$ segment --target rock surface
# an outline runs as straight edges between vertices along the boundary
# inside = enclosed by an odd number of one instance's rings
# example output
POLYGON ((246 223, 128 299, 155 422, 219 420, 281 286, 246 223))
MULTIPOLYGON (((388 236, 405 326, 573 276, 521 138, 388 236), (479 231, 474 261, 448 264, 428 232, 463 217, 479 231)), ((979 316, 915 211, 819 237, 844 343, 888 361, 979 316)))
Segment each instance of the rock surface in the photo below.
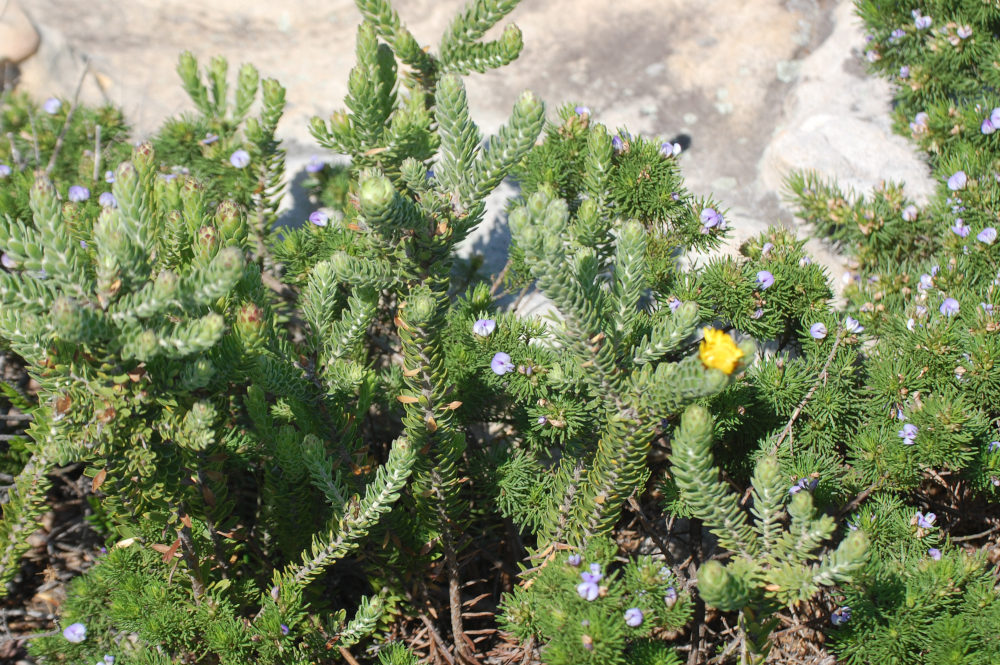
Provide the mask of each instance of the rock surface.
MULTIPOLYGON (((905 140, 892 135, 887 114, 892 94, 887 83, 866 76, 857 50, 863 38, 849 0, 639 0, 612 4, 597 0, 526 0, 508 17, 523 30, 525 47, 521 58, 503 69, 466 79, 473 116, 486 133, 497 130, 522 89, 532 89, 552 108, 564 102, 586 103, 599 122, 662 138, 683 137, 689 148, 679 158, 690 190, 699 195, 713 194, 728 207, 727 217, 734 232, 728 250, 772 224, 796 227, 792 212, 782 203, 783 177, 791 168, 813 168, 863 192, 885 179, 905 180, 918 199, 932 190, 923 161, 905 140)), ((288 108, 279 130, 289 151, 290 179, 318 149, 306 130, 310 116, 327 116, 342 105, 360 15, 351 0, 287 0, 282 4, 226 0, 180 9, 169 0, 89 0, 83 12, 77 0, 31 0, 30 13, 43 37, 38 54, 22 65, 22 85, 38 97, 73 94, 86 56, 98 76, 88 77, 83 94, 90 102, 106 99, 121 106, 140 134, 154 130, 165 117, 191 109, 174 72, 179 51, 192 50, 204 64, 215 54, 229 58, 231 69, 247 61, 288 87, 288 108)), ((394 6, 418 39, 434 49, 451 18, 464 4, 459 0, 396 0, 394 6)), ((467 250, 485 252, 488 270, 500 270, 509 236, 498 214, 509 191, 492 197, 491 217, 467 243, 467 250)), ((810 248, 830 269, 836 285, 844 269, 831 249, 814 240, 810 248)), ((309 202, 295 191, 285 221, 299 224, 309 212, 309 202)))

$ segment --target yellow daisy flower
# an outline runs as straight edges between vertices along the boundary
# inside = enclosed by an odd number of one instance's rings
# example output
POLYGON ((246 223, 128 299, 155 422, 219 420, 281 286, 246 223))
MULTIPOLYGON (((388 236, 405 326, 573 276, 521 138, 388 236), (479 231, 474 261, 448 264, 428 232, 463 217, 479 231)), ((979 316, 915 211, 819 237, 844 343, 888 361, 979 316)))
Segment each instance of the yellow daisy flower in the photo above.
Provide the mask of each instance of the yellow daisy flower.
POLYGON ((699 356, 705 367, 717 369, 728 375, 734 372, 739 361, 743 357, 744 353, 730 336, 722 330, 707 327, 703 329, 704 337, 699 348, 699 356))

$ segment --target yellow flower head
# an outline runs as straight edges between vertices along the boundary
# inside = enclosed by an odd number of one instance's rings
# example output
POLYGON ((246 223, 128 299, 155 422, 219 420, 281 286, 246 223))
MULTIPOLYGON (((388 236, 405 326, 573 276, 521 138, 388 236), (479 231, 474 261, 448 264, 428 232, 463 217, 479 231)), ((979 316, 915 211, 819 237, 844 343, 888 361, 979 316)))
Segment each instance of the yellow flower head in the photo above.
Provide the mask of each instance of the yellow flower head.
POLYGON ((703 329, 704 337, 699 348, 699 355, 701 360, 706 367, 720 370, 728 375, 735 371, 737 364, 744 354, 729 335, 723 331, 708 327, 703 329))

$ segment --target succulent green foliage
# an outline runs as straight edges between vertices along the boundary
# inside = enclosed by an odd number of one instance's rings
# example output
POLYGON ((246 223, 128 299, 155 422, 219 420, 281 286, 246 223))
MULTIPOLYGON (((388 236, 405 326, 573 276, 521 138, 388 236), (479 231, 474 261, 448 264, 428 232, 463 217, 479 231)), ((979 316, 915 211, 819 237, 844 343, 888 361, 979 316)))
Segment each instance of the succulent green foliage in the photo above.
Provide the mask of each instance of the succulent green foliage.
POLYGON ((698 573, 699 592, 707 605, 728 611, 739 611, 742 643, 741 663, 763 663, 770 649, 769 634, 777 624, 772 613, 779 607, 809 600, 822 587, 848 580, 865 562, 867 539, 863 531, 852 531, 834 550, 817 557, 817 550, 834 534, 835 522, 829 515, 817 516, 810 491, 801 487, 786 504, 789 493, 774 457, 759 460, 751 483, 753 523, 740 508, 737 497, 717 477, 711 454, 712 417, 704 407, 690 406, 683 414, 672 441, 671 472, 692 514, 705 522, 723 547, 734 552, 733 560, 724 565, 712 560, 703 564, 698 573), (787 529, 783 525, 786 512, 789 519, 787 529))
POLYGON ((677 630, 689 621, 693 605, 689 594, 680 588, 678 581, 670 569, 648 557, 640 557, 621 566, 614 565, 614 544, 596 538, 584 551, 553 549, 550 554, 540 553, 540 564, 528 573, 530 584, 515 589, 504 597, 504 613, 501 618, 505 628, 522 640, 540 636, 545 644, 542 653, 543 662, 558 665, 578 663, 661 663, 675 665, 679 661, 670 646, 652 637, 660 630, 677 630), (593 589, 586 589, 581 579, 595 579, 593 589), (635 626, 625 622, 630 616, 635 626))

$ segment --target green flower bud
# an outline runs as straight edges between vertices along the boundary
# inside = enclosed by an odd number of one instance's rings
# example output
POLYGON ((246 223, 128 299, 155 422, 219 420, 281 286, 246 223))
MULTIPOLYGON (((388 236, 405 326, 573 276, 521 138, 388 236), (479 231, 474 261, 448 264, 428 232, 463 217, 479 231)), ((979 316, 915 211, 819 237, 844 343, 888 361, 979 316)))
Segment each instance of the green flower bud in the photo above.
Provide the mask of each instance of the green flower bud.
POLYGON ((747 583, 742 577, 734 575, 717 561, 711 560, 701 566, 698 572, 697 587, 706 605, 725 611, 734 611, 746 606, 749 601, 749 589, 747 583))

